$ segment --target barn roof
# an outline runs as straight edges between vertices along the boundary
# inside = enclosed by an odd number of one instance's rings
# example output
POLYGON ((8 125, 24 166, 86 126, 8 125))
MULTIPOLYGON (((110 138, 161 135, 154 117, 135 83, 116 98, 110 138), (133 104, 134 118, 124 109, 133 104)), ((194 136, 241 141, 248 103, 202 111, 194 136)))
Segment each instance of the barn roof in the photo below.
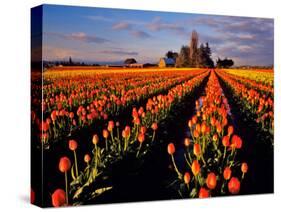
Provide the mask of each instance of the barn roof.
POLYGON ((166 65, 174 65, 175 63, 174 59, 172 58, 162 58, 165 62, 166 65))

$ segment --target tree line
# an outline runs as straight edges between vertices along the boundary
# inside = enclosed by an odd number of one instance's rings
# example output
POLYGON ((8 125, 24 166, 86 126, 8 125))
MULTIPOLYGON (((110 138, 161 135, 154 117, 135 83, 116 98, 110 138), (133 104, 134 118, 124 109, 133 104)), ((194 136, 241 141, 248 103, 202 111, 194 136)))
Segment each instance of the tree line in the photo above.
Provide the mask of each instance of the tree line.
MULTIPOLYGON (((215 67, 214 61, 212 59, 212 52, 208 42, 207 41, 204 45, 203 43, 198 47, 199 40, 199 36, 197 32, 193 31, 191 35, 190 44, 188 45, 183 45, 181 48, 179 53, 171 51, 166 52, 166 57, 169 58, 173 58, 175 62, 175 66, 178 67, 190 67, 207 68, 211 68, 215 67)), ((216 62, 216 66, 220 68, 228 68, 235 64, 234 63, 232 59, 228 59, 226 58, 222 60, 219 57, 216 62)))

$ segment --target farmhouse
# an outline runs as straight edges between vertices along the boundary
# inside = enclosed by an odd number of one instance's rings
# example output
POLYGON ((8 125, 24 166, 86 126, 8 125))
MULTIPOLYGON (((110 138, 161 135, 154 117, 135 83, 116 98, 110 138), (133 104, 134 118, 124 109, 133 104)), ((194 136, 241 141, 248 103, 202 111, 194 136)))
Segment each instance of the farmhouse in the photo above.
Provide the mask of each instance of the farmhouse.
POLYGON ((159 65, 160 68, 169 67, 174 67, 175 66, 175 62, 174 59, 170 58, 160 58, 159 65))

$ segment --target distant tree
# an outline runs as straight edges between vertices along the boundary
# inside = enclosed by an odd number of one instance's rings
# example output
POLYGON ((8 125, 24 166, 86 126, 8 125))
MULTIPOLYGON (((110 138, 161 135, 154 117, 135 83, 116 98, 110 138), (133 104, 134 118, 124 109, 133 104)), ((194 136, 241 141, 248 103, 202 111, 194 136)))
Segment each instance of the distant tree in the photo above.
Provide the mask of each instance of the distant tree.
POLYGON ((206 43, 204 47, 204 44, 201 44, 198 50, 198 56, 197 63, 198 61, 197 67, 212 68, 214 67, 214 63, 211 57, 211 50, 208 43, 206 43))
POLYGON ((190 46, 190 65, 193 66, 198 66, 198 42, 199 38, 198 33, 194 30, 193 30, 191 35, 190 46))
POLYGON ((133 58, 127 58, 124 62, 124 64, 128 64, 127 65, 129 64, 133 64, 138 62, 133 58))
POLYGON ((71 57, 69 57, 69 65, 73 65, 73 62, 71 57))
POLYGON ((175 62, 178 56, 178 53, 177 52, 169 51, 166 53, 166 57, 169 58, 175 59, 174 60, 175 62))
POLYGON ((182 46, 179 54, 177 58, 176 59, 176 67, 189 67, 190 65, 190 60, 189 56, 190 54, 190 50, 188 46, 182 46))
POLYGON ((218 64, 216 64, 217 68, 228 68, 234 65, 234 61, 232 59, 228 59, 226 58, 223 60, 222 61, 219 57, 216 63, 218 64))

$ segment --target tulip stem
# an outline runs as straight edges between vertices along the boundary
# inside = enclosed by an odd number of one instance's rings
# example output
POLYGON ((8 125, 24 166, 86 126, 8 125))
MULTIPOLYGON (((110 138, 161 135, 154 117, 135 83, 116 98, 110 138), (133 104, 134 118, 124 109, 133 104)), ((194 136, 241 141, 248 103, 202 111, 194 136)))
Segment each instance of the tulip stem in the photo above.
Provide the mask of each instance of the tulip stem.
POLYGON ((106 153, 108 150, 108 142, 106 137, 105 141, 106 149, 106 153))
POLYGON ((153 131, 152 142, 153 142, 155 138, 155 130, 153 131))
POLYGON ((68 206, 68 182, 67 177, 67 173, 65 170, 65 183, 66 197, 66 203, 68 206))
POLYGON ((224 152, 223 159, 224 161, 226 154, 226 145, 224 148, 224 152))
POLYGON ((136 156, 137 158, 139 154, 142 146, 142 144, 141 142, 136 156))
POLYGON ((75 163, 76 177, 78 178, 79 173, 78 170, 77 159, 76 152, 74 149, 74 157, 75 163))
POLYGON ((178 176, 181 180, 182 176, 177 167, 175 162, 174 157, 175 156, 171 155, 173 165, 177 174, 178 174, 178 176))

